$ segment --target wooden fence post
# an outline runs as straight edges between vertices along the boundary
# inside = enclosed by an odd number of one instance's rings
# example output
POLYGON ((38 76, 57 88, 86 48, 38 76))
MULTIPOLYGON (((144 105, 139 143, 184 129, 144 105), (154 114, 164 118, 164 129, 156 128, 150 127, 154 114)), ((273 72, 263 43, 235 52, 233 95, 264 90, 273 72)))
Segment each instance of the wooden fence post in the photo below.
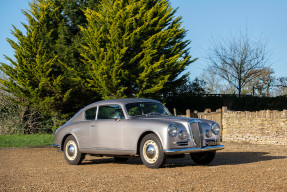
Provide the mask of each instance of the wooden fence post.
POLYGON ((223 106, 222 109, 222 113, 226 113, 228 109, 226 106, 223 106))
POLYGON ((205 109, 204 113, 211 113, 211 109, 210 108, 206 108, 208 109, 205 109))
POLYGON ((196 110, 194 110, 194 114, 193 118, 198 118, 198 111, 196 110))
POLYGON ((190 109, 187 109, 186 112, 186 117, 190 118, 191 116, 190 109))
POLYGON ((224 126, 223 128, 224 118, 223 120, 224 116, 224 113, 227 113, 228 109, 227 106, 223 106, 221 110, 221 127, 220 128, 221 140, 221 142, 223 138, 223 134, 224 126))

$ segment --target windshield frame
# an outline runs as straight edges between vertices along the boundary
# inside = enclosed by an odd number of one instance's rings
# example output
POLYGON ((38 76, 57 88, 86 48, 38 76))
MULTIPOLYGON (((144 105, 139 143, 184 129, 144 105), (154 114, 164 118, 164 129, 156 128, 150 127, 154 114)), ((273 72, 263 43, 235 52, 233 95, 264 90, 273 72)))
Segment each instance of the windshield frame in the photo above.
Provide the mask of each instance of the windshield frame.
POLYGON ((129 117, 134 117, 147 116, 151 117, 149 116, 174 116, 171 113, 162 103, 158 102, 154 102, 138 101, 140 102, 135 102, 127 103, 124 105, 126 113, 129 117), (153 114, 149 113, 138 115, 133 115, 135 116, 130 115, 129 111, 127 107, 127 105, 132 104, 145 104, 148 103, 150 104, 151 103, 157 104, 162 106, 164 110, 164 113, 160 114, 160 113, 153 114))

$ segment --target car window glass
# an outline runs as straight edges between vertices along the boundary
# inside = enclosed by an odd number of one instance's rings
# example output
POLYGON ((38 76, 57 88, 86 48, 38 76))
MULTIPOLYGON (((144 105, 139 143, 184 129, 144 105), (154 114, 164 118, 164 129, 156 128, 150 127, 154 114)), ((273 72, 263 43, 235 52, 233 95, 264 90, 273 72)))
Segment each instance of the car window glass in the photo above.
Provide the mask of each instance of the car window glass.
POLYGON ((95 120, 96 112, 97 107, 92 107, 94 108, 91 108, 85 111, 85 119, 88 120, 95 120))
POLYGON ((148 115, 171 115, 169 111, 160 103, 148 102, 138 102, 136 103, 130 103, 126 104, 126 108, 129 115, 130 116, 148 115))
POLYGON ((114 119, 116 118, 125 119, 122 109, 119 105, 107 105, 105 106, 99 106, 98 117, 97 119, 114 119))

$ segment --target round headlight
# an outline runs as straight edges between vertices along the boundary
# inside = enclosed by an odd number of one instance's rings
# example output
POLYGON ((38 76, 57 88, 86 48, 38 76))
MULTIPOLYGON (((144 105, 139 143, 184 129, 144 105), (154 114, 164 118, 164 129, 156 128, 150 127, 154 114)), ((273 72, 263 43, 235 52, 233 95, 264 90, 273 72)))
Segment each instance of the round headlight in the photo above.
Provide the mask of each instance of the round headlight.
POLYGON ((183 130, 180 130, 178 133, 178 137, 183 140, 186 139, 187 139, 187 132, 183 130))
POLYGON ((217 123, 213 123, 215 124, 212 124, 212 128, 211 129, 214 134, 217 135, 220 133, 220 127, 217 123))
POLYGON ((168 129, 168 132, 170 136, 175 137, 177 135, 178 131, 177 126, 175 125, 170 125, 168 129))

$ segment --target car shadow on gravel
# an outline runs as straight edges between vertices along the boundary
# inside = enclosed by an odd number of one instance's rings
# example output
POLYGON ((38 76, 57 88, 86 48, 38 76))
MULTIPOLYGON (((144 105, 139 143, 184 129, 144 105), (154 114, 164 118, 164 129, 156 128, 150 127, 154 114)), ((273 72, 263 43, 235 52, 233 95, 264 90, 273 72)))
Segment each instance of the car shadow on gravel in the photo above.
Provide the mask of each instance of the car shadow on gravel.
POLYGON ((265 152, 221 152, 216 154, 216 158, 213 162, 212 165, 235 165, 252 163, 264 161, 267 161, 279 159, 287 159, 287 156, 276 156, 268 155, 271 153, 265 152))
POLYGON ((85 159, 82 163, 82 165, 100 164, 133 164, 138 165, 142 164, 142 160, 141 162, 140 158, 131 158, 127 161, 123 162, 120 162, 113 159, 115 158, 96 158, 94 159, 85 159))
MULTIPOLYGON (((268 155, 271 153, 265 152, 219 152, 221 153, 217 153, 215 158, 213 162, 207 166, 212 166, 233 165, 237 165, 267 161, 279 159, 287 159, 287 156, 274 156, 268 155)), ((197 165, 190 159, 191 158, 187 156, 183 159, 172 159, 168 160, 165 166, 165 167, 170 168, 182 167, 189 166, 203 166, 201 165, 197 165)))
MULTIPOLYGON (((122 162, 120 162, 113 159, 115 158, 101 158, 89 159, 85 159, 82 163, 82 165, 101 164, 118 164, 137 165, 144 165, 141 160, 140 157, 130 157, 128 161, 122 162)), ((176 167, 178 164, 178 167, 189 166, 191 166, 193 162, 192 161, 190 158, 191 157, 179 158, 175 158, 169 157, 166 161, 165 165, 162 167, 167 167, 165 168, 172 167, 176 167)))
MULTIPOLYGON (((243 164, 254 163, 263 161, 267 161, 279 159, 287 159, 287 156, 274 156, 268 155, 271 153, 265 152, 221 152, 216 154, 216 156, 214 160, 209 166, 233 165, 238 165, 243 164)), ((116 161, 112 158, 98 158, 92 159, 88 158, 90 159, 85 159, 82 163, 82 165, 101 164, 117 164, 138 165, 143 165, 143 164, 140 158, 130 158, 128 161, 124 162, 120 162, 116 161)), ((162 167, 167 168, 185 167, 188 166, 197 166, 191 159, 188 154, 183 158, 168 158, 164 166, 162 167)))

